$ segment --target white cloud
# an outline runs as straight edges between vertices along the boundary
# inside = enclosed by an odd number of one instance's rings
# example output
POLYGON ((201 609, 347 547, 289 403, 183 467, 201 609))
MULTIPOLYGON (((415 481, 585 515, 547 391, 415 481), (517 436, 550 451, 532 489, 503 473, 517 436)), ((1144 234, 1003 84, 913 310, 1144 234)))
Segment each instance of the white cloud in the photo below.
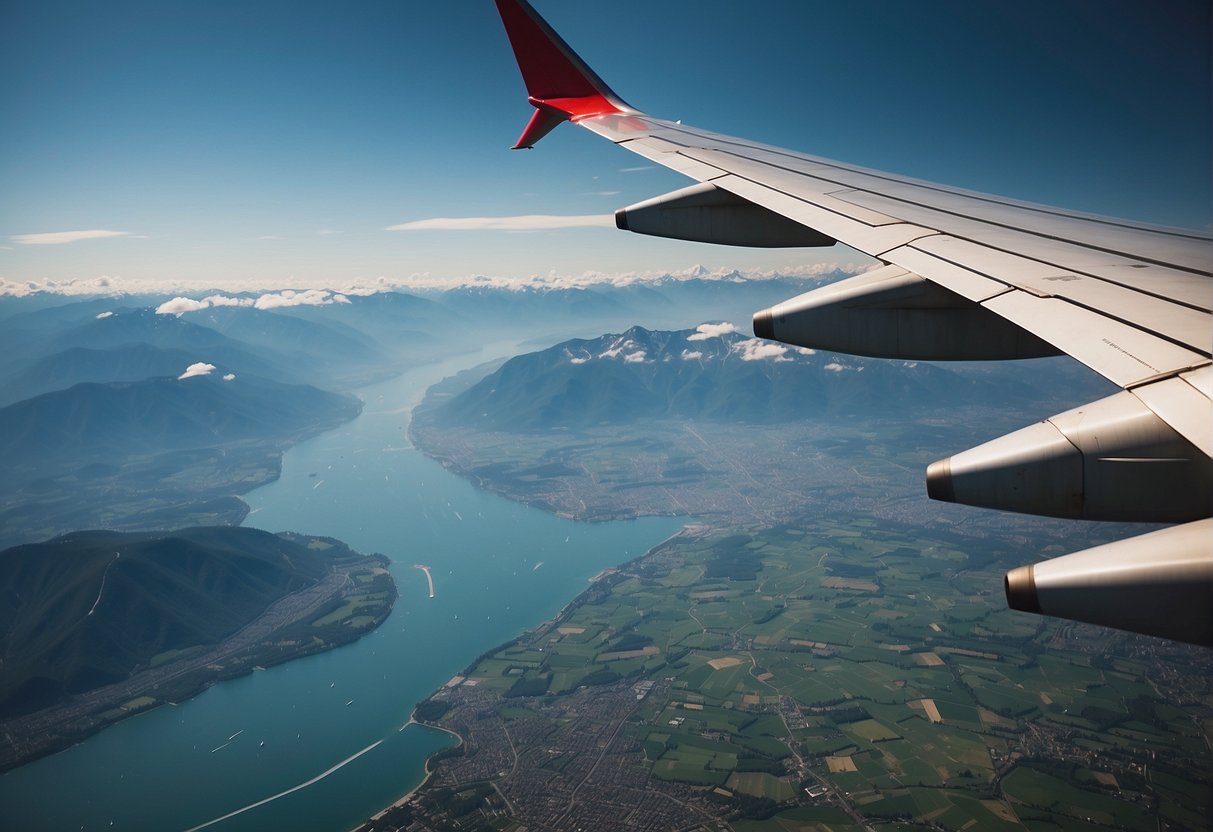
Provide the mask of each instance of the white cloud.
POLYGON ((590 360, 588 357, 570 357, 569 362, 574 365, 580 365, 586 363, 590 360))
POLYGON ((686 361, 702 359, 703 353, 699 351, 684 350, 681 354, 681 358, 686 361))
POLYGON ((640 350, 626 355, 624 359, 626 363, 642 363, 647 359, 646 351, 640 350))
POLYGON ((325 236, 338 235, 344 233, 343 231, 324 228, 326 229, 321 229, 316 232, 318 236, 325 236))
POLYGON ((325 290, 312 289, 303 291, 286 290, 278 293, 270 293, 261 295, 254 303, 255 308, 263 310, 278 308, 300 306, 317 306, 337 303, 342 304, 350 303, 349 299, 343 295, 325 290))
POLYGON ((224 381, 228 382, 232 381, 236 378, 235 374, 231 373, 227 373, 222 377, 224 381))
POLYGON ((617 190, 606 190, 602 191, 583 192, 581 196, 596 196, 607 197, 619 195, 621 192, 617 190))
POLYGON ((800 354, 806 356, 812 356, 817 354, 817 351, 815 349, 804 347, 794 347, 795 351, 800 354))
POLYGON ((621 168, 619 172, 628 173, 655 169, 656 165, 643 165, 641 166, 636 166, 621 168))
POLYGON ((178 376, 178 380, 182 380, 193 377, 208 375, 216 369, 215 365, 202 362, 198 362, 189 366, 182 375, 178 376))
POLYGON ((823 369, 832 372, 841 372, 855 369, 856 368, 834 361, 832 361, 824 365, 823 369))
POLYGON ((211 295, 204 299, 209 305, 217 307, 242 307, 253 306, 255 302, 252 298, 239 298, 220 295, 211 295))
POLYGON ((252 307, 262 310, 299 306, 315 306, 350 303, 349 299, 343 294, 329 290, 313 289, 299 291, 287 289, 280 292, 262 294, 257 298, 239 298, 222 295, 212 295, 200 301, 184 297, 177 297, 160 305, 156 310, 157 314, 181 314, 203 310, 212 307, 252 307))
POLYGON ((284 238, 278 235, 261 235, 255 238, 255 239, 259 241, 271 241, 280 240, 284 238))
POLYGON ((165 302, 155 309, 156 314, 166 315, 170 314, 179 316, 187 312, 193 312, 208 308, 210 304, 204 300, 200 301, 184 297, 177 297, 165 302))
POLYGON ((129 236, 131 232, 96 229, 89 230, 37 233, 31 234, 15 235, 10 238, 15 242, 22 245, 57 245, 70 243, 82 240, 129 236))
POLYGON ((698 326, 695 334, 688 336, 687 341, 699 341, 721 336, 727 334, 737 332, 737 328, 733 323, 723 322, 718 324, 705 323, 698 326))
POLYGON ((373 294, 388 291, 438 291, 468 286, 508 290, 607 287, 660 284, 693 280, 738 283, 781 277, 808 279, 864 273, 879 264, 832 262, 783 266, 777 269, 752 269, 740 271, 734 269, 696 266, 683 269, 616 272, 586 271, 578 273, 551 273, 536 275, 477 275, 441 276, 425 271, 394 276, 366 275, 334 285, 328 278, 305 281, 253 277, 245 278, 202 276, 191 278, 160 277, 126 278, 119 275, 62 280, 6 279, 0 276, 0 296, 22 297, 42 292, 66 296, 121 296, 127 294, 146 294, 151 295, 225 293, 277 293, 289 288, 299 292, 309 289, 325 290, 345 296, 373 294))
POLYGON ((393 231, 458 230, 462 231, 471 230, 533 231, 581 227, 615 227, 614 215, 580 215, 568 216, 546 215, 523 215, 522 216, 494 217, 435 218, 413 221, 389 227, 385 230, 393 231))
POLYGON ((733 351, 738 352, 742 361, 752 361, 770 359, 778 362, 792 360, 786 357, 787 347, 782 345, 754 338, 739 342, 733 346, 733 351))
POLYGON ((106 311, 96 314, 96 319, 104 319, 112 316, 115 314, 111 311, 106 311))

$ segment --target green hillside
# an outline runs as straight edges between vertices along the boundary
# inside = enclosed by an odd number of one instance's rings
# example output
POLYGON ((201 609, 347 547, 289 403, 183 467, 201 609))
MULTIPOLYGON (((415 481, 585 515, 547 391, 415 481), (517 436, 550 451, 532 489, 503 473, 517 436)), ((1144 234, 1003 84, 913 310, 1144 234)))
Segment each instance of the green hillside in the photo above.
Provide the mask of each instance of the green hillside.
POLYGON ((241 375, 228 380, 212 375, 180 379, 158 378, 129 383, 83 384, 0 408, 0 453, 6 459, 9 475, 18 479, 23 466, 33 466, 42 477, 61 466, 77 467, 81 461, 112 461, 136 454, 180 448, 202 447, 249 439, 279 439, 339 423, 358 414, 359 401, 304 385, 290 385, 241 375))
POLYGON ((0 648, 4 672, 0 676, 0 716, 7 717, 54 703, 61 698, 122 679, 167 651, 217 643, 257 617, 276 599, 319 581, 329 570, 326 555, 290 539, 254 529, 215 527, 156 533, 76 532, 43 543, 19 546, 0 552, 0 648))

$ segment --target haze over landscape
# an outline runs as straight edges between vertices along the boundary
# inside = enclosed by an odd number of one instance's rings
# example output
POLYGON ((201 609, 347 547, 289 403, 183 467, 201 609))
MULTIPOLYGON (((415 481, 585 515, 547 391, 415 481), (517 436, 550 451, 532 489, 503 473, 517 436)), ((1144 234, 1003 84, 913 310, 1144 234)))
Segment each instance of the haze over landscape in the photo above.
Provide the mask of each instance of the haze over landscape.
MULTIPOLYGON (((210 4, 182 7, 125 0, 116 5, 10 3, 0 14, 0 183, 0 790, 0 825, 23 829, 408 829, 527 830, 1204 829, 1213 815, 1213 657, 1198 647, 1007 610, 1001 582, 1006 569, 1148 530, 1140 524, 1076 523, 930 502, 921 483, 926 464, 1116 389, 1070 358, 955 364, 864 358, 779 344, 749 335, 752 312, 878 265, 847 247, 764 251, 660 240, 616 231, 610 212, 686 182, 571 129, 555 131, 535 153, 508 153, 529 109, 492 4, 210 4)), ((1197 229, 1213 226, 1208 4, 1042 3, 983 9, 951 0, 923 9, 874 2, 830 4, 619 1, 607 8, 539 4, 621 94, 654 112, 877 168, 1081 210, 1197 229)))

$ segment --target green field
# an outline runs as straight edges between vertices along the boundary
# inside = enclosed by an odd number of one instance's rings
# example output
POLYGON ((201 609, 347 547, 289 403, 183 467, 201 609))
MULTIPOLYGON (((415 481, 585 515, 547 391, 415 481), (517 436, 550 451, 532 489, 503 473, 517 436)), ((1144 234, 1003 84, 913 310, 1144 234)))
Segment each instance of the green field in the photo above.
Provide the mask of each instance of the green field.
MULTIPOLYGON (((806 790, 824 782, 871 823, 899 821, 948 830, 1157 828, 1154 811, 1177 828, 1208 828, 1213 763, 1198 703, 1166 692, 1157 675, 1163 656, 1181 664, 1201 655, 1183 646, 1157 642, 1155 660, 1131 659, 1133 640, 1009 612, 996 593, 1001 567, 995 558, 960 554, 972 544, 943 535, 923 540, 886 523, 861 530, 825 519, 772 529, 684 536, 600 582, 561 617, 485 657, 467 674, 483 688, 515 696, 501 713, 508 720, 530 719, 515 703, 640 682, 660 683, 631 716, 627 729, 650 776, 666 783, 717 789, 716 800, 758 801, 767 817, 732 820, 734 830, 858 829, 832 799, 807 797, 806 790), (1078 633, 1071 646, 1058 643, 1054 634, 1063 626, 1078 633), (1048 769, 1017 759, 1065 759, 1048 769)), ((1190 690, 1210 693, 1211 678, 1198 674, 1183 677, 1190 690)), ((568 759, 560 755, 548 766, 563 769, 568 759)))

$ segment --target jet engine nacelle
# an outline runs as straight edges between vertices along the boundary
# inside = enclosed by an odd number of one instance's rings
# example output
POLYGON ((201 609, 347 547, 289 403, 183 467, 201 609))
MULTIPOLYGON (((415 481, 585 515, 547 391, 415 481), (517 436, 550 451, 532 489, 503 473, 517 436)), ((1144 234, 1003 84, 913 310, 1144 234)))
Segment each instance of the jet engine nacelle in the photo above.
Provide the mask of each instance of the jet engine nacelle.
POLYGON ((1154 522, 1181 522, 1210 516, 1213 501, 1213 460, 1186 440, 1127 390, 1066 412, 930 465, 926 475, 928 495, 935 499, 997 509, 1068 518, 1154 522))
POLYGON ((754 314, 753 325, 755 336, 817 349, 875 357, 926 360, 990 360, 1041 357, 1061 354, 1055 347, 991 311, 943 287, 896 266, 888 266, 814 290, 754 314))
POLYGON ((1006 601, 1012 609, 1049 615, 1213 647, 1213 520, 1206 519, 1101 546, 1013 570, 1005 576, 1006 601))
POLYGON ((710 183, 700 183, 617 210, 615 216, 617 228, 643 234, 691 241, 753 247, 817 247, 834 245, 835 240, 782 215, 723 190, 710 183))

